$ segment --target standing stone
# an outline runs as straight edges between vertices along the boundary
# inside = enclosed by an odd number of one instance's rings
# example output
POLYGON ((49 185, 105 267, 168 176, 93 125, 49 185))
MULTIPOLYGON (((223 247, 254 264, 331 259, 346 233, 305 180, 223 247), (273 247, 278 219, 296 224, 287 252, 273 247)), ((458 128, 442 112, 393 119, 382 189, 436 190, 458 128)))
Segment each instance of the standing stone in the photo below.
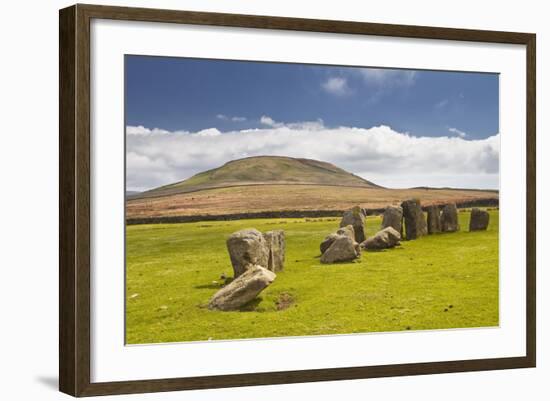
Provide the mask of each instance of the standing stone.
POLYGON ((427 234, 427 226, 425 218, 421 208, 421 205, 419 200, 412 199, 404 201, 401 205, 402 207, 405 224, 406 240, 412 240, 427 234))
POLYGON ((326 251, 339 236, 339 235, 335 233, 331 233, 333 234, 330 234, 321 242, 320 247, 321 254, 324 254, 326 251))
POLYGON ((234 272, 234 278, 240 277, 250 265, 258 265, 264 267, 268 267, 269 249, 266 241, 262 233, 255 229, 245 229, 233 233, 227 240, 227 246, 234 272))
POLYGON ((380 250, 394 247, 400 243, 401 235, 392 227, 387 227, 382 230, 378 232, 373 236, 366 239, 361 245, 362 248, 369 250, 380 250))
POLYGON ((349 225, 353 226, 355 238, 355 241, 359 243, 363 242, 365 239, 364 227, 365 225, 365 215, 362 210, 358 205, 346 211, 344 214, 339 227, 345 227, 349 225))
POLYGON ((339 235, 332 243, 329 248, 325 251, 321 257, 321 263, 334 263, 352 261, 360 256, 360 250, 359 246, 355 241, 344 235, 339 235))
POLYGON ((440 211, 438 207, 434 205, 427 207, 427 225, 428 233, 430 234, 441 233, 441 224, 440 211))
POLYGON ((402 231, 403 209, 400 207, 388 206, 385 210, 383 216, 382 222, 381 229, 383 229, 387 227, 391 227, 395 230, 402 235, 402 231))
POLYGON ((253 300, 257 295, 273 282, 276 277, 275 273, 257 265, 250 265, 246 271, 229 284, 218 291, 211 299, 208 306, 209 309, 226 311, 238 309, 242 306, 253 300))
POLYGON ((272 230, 264 233, 264 238, 266 241, 268 248, 268 263, 267 267, 269 271, 278 272, 284 269, 285 252, 285 235, 283 230, 272 230))
POLYGON ((458 213, 457 209, 456 204, 448 204, 443 207, 441 214, 441 232, 455 232, 460 230, 458 219, 458 213))
POLYGON ((354 241, 355 241, 355 233, 354 229, 352 225, 348 225, 346 226, 341 228, 337 230, 336 234, 339 235, 343 235, 348 237, 354 241))
POLYGON ((474 207, 471 211, 470 221, 469 228, 470 231, 478 231, 487 230, 488 225, 490 216, 488 212, 474 207))

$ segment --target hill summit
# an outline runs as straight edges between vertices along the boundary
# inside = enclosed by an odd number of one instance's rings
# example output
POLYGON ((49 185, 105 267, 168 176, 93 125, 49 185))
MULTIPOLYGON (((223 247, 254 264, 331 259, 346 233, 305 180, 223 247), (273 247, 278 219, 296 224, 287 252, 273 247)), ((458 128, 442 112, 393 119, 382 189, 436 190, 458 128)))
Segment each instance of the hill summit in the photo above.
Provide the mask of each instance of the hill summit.
POLYGON ((311 159, 276 156, 256 156, 230 161, 217 168, 199 173, 183 181, 153 189, 139 194, 137 198, 164 196, 192 192, 209 189, 253 185, 307 185, 338 186, 372 188, 381 188, 375 184, 329 163, 311 159))

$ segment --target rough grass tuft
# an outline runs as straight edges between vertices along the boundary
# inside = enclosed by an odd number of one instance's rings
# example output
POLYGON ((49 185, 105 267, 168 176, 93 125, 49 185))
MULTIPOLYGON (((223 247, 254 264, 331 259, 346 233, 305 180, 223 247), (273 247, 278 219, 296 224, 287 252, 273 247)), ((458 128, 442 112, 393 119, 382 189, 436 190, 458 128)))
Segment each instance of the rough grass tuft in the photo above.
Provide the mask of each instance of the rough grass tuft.
POLYGON ((284 292, 280 294, 275 302, 276 308, 279 311, 284 310, 288 308, 294 304, 294 299, 293 295, 287 292, 284 292))

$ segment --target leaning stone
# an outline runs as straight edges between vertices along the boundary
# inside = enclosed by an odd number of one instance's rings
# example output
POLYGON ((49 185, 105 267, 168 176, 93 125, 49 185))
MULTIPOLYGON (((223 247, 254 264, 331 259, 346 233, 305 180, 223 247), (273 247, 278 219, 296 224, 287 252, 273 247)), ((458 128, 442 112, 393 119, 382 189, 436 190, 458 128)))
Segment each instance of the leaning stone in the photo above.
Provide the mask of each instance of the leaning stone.
POLYGON ((355 252, 357 256, 357 258, 359 258, 361 254, 362 249, 360 244, 354 241, 354 246, 355 252))
POLYGON ((218 291, 211 299, 208 305, 209 309, 226 311, 238 309, 254 299, 262 291, 274 281, 276 274, 258 265, 250 265, 241 275, 229 284, 218 291))
POLYGON ((448 204, 443 207, 441 214, 441 232, 455 232, 460 230, 458 218, 458 213, 457 209, 456 204, 448 204))
POLYGON ((285 256, 285 235, 283 230, 272 230, 264 233, 264 237, 266 241, 268 248, 268 263, 267 267, 269 271, 277 272, 283 270, 284 266, 285 256))
POLYGON ((255 229, 245 229, 233 233, 227 240, 227 246, 234 272, 234 279, 242 275, 249 265, 257 265, 268 268, 269 249, 262 233, 255 229))
POLYGON ((359 243, 363 242, 365 239, 364 229, 365 225, 365 215, 362 210, 359 206, 356 206, 345 212, 344 213, 339 227, 345 227, 349 225, 353 226, 355 238, 355 241, 359 243))
POLYGON ((339 235, 335 233, 331 233, 333 234, 330 234, 321 242, 320 247, 321 254, 325 253, 325 252, 339 236, 339 235))
POLYGON ((391 227, 399 233, 402 234, 402 230, 403 210, 401 207, 388 206, 385 210, 383 216, 382 222, 381 229, 383 229, 387 227, 391 227))
POLYGON ((482 231, 487 229, 489 222, 490 216, 488 212, 474 207, 471 211, 469 229, 471 231, 482 231))
POLYGON ((360 249, 357 243, 348 237, 343 235, 339 235, 333 242, 330 246, 323 254, 321 257, 321 263, 332 263, 352 261, 360 256, 360 249))
POLYGON ((338 235, 342 235, 346 236, 355 241, 355 234, 354 229, 352 225, 348 225, 346 226, 341 228, 337 230, 336 234, 338 235))
POLYGON ((390 227, 386 227, 375 234, 375 235, 368 238, 361 244, 361 247, 368 250, 380 250, 394 247, 400 243, 401 235, 394 228, 390 227))
POLYGON ((430 234, 441 233, 441 224, 440 211, 438 207, 434 205, 428 206, 427 211, 427 225, 428 233, 430 234))
POLYGON ((402 203, 403 214, 405 223, 406 240, 411 240, 415 239, 427 234, 427 226, 425 218, 421 208, 420 200, 410 199, 412 200, 407 200, 402 203))

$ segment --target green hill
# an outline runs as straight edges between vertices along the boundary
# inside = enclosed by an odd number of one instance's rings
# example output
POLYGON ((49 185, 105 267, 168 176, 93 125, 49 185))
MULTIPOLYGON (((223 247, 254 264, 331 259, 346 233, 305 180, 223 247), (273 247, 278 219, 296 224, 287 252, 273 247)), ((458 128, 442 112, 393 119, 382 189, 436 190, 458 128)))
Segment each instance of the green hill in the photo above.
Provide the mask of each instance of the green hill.
POLYGON ((163 196, 193 192, 207 189, 253 185, 316 185, 345 186, 369 188, 381 188, 371 182, 326 162, 308 159, 274 156, 257 156, 230 161, 220 167, 197 174, 186 180, 147 191, 131 197, 135 199, 139 198, 163 196))

